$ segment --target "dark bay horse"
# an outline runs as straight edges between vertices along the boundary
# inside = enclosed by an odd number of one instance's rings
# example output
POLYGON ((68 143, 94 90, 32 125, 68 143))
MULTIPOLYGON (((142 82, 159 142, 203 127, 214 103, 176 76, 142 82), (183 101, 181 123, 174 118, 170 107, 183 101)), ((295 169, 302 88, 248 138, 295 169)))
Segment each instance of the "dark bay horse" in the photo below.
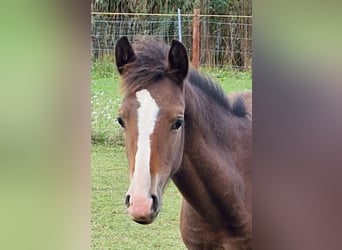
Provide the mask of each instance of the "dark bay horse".
POLYGON ((125 131, 125 142, 129 168, 130 183, 125 202, 128 213, 135 222, 142 224, 152 223, 160 210, 163 190, 168 180, 172 179, 184 198, 182 203, 180 227, 183 240, 188 249, 252 249, 252 219, 251 215, 252 191, 251 177, 252 132, 251 109, 245 105, 252 102, 246 98, 249 94, 236 95, 232 103, 218 85, 189 66, 188 57, 184 47, 179 41, 172 41, 171 46, 154 39, 142 39, 131 45, 126 37, 122 37, 117 42, 115 50, 116 64, 122 79, 122 85, 125 95, 119 111, 118 121, 125 131))

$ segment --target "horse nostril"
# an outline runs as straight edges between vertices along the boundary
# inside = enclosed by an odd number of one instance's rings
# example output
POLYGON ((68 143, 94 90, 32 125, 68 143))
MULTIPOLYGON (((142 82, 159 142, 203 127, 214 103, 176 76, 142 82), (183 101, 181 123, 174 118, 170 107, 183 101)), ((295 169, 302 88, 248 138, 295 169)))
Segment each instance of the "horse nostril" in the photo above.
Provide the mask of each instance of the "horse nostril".
POLYGON ((156 195, 151 195, 153 201, 152 206, 152 210, 153 212, 157 212, 158 206, 158 199, 156 195))
POLYGON ((130 195, 126 195, 125 202, 126 207, 128 208, 130 205, 130 195))

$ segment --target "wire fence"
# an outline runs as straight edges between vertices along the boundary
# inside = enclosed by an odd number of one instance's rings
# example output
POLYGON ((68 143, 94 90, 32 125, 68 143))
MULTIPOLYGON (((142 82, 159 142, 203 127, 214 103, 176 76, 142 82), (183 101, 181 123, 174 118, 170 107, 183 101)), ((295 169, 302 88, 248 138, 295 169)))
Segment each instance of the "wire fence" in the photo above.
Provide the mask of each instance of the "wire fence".
MULTIPOLYGON (((252 61, 252 16, 212 15, 200 15, 200 45, 199 62, 201 66, 214 67, 226 67, 242 70, 247 70, 251 69, 252 61)), ((176 14, 152 14, 130 13, 101 13, 93 12, 91 18, 91 46, 92 60, 96 60, 106 58, 114 58, 114 50, 115 42, 122 36, 127 36, 131 42, 138 36, 151 36, 159 38, 170 44, 173 39, 178 39, 178 22, 176 14)), ((188 51, 190 59, 192 58, 192 34, 193 14, 183 14, 181 18, 182 41, 188 51)))

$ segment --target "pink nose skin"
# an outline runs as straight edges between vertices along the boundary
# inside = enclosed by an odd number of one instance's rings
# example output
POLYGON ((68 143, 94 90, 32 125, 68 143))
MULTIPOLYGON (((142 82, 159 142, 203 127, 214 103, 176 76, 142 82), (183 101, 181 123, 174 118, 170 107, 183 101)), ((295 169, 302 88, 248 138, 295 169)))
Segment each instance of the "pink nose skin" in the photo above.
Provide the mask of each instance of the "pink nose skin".
POLYGON ((146 219, 149 220, 151 215, 152 210, 151 212, 153 201, 153 199, 146 196, 147 195, 139 194, 135 195, 133 194, 130 198, 129 206, 127 210, 131 217, 136 220, 142 219, 142 220, 146 219))

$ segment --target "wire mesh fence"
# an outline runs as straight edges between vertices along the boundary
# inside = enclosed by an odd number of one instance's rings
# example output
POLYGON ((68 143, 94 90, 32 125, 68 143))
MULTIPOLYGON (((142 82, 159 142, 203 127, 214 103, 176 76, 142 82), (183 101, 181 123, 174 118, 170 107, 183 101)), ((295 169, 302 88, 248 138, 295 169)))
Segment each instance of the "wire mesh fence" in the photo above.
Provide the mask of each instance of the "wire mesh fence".
MULTIPOLYGON (((200 45, 199 62, 201 66, 214 67, 227 67, 242 70, 247 70, 251 69, 252 59, 252 16, 206 15, 200 15, 200 45)), ((115 42, 122 36, 127 36, 131 42, 138 36, 151 36, 159 38, 170 44, 173 39, 178 39, 178 26, 177 15, 173 14, 155 14, 123 13, 97 13, 93 12, 91 19, 91 46, 92 60, 96 60, 106 58, 114 58, 114 50, 115 42)), ((182 15, 181 21, 182 41, 188 51, 190 58, 192 58, 192 34, 193 14, 182 15)))

